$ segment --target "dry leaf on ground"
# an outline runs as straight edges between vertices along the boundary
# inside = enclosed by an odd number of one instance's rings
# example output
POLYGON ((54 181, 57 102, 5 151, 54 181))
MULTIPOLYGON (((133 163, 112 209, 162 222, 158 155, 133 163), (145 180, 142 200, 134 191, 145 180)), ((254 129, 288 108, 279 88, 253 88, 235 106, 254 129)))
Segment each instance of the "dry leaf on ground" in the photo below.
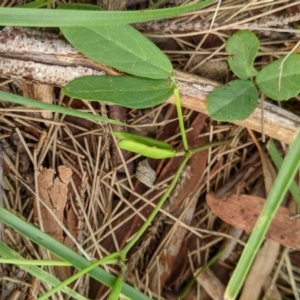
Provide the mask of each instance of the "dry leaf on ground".
MULTIPOLYGON (((209 193, 206 197, 207 203, 214 213, 224 221, 234 226, 242 229, 248 232, 252 231, 252 230, 265 202, 266 199, 250 195, 232 195, 225 201, 220 198, 217 198, 213 193, 209 193)), ((284 245, 296 249, 300 249, 300 219, 290 219, 290 211, 284 207, 280 207, 271 225, 267 234, 267 237, 284 245)))
MULTIPOLYGON (((35 220, 39 220, 46 233, 61 242, 64 242, 63 230, 61 226, 58 222, 59 220, 62 224, 64 220, 64 211, 67 203, 68 187, 72 173, 72 169, 65 166, 58 166, 58 176, 55 176, 56 172, 54 169, 43 168, 38 177, 39 197, 53 212, 57 218, 55 219, 43 204, 39 203, 39 199, 35 199, 34 206, 34 214, 35 220)), ((64 279, 70 277, 70 267, 56 268, 55 269, 59 278, 64 279)), ((71 245, 69 239, 67 243, 69 247, 71 245)), ((70 213, 68 210, 68 214, 70 217, 70 213)), ((68 221, 71 222, 70 218, 68 221)))

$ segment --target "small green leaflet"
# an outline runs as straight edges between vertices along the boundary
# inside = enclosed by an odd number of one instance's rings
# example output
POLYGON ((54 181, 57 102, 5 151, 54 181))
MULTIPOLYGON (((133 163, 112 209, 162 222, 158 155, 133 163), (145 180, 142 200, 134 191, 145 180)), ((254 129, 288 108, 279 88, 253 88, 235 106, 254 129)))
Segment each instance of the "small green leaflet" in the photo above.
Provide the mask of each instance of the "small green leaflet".
POLYGON ((210 94, 207 101, 207 106, 208 114, 214 119, 219 121, 232 122, 239 120, 244 120, 253 112, 256 107, 258 98, 258 94, 257 90, 255 86, 251 81, 247 80, 235 80, 226 85, 221 86, 210 94))
POLYGON ((261 91, 268 97, 274 100, 287 100, 294 97, 300 93, 300 54, 292 54, 287 57, 283 57, 271 63, 261 70, 258 74, 256 78, 256 82, 261 91))
POLYGON ((152 107, 162 103, 168 99, 173 94, 173 86, 171 82, 161 79, 148 79, 130 76, 88 76, 84 77, 78 78, 69 83, 63 90, 64 93, 70 97, 93 101, 101 101, 112 104, 115 104, 130 108, 135 108, 139 109, 152 107))
POLYGON ((161 159, 174 157, 176 154, 175 150, 164 149, 152 147, 144 144, 129 140, 120 140, 122 141, 118 142, 118 146, 122 149, 143 155, 143 156, 155 159, 161 159))
POLYGON ((240 78, 245 80, 251 77, 256 76, 258 72, 256 70, 253 66, 253 62, 257 54, 259 46, 259 40, 255 34, 248 30, 242 30, 237 32, 229 38, 226 44, 226 52, 230 55, 228 58, 228 63, 230 67, 234 74, 240 78))
POLYGON ((147 137, 142 136, 125 132, 114 131, 110 133, 121 140, 128 140, 133 141, 152 147, 154 147, 162 149, 174 151, 173 147, 167 143, 163 141, 161 141, 147 137))
POLYGON ((131 26, 126 24, 121 25, 80 27, 60 27, 63 34, 70 43, 77 49, 92 60, 105 64, 123 72, 142 77, 158 79, 166 78, 172 74, 172 66, 169 60, 163 52, 154 44, 136 29, 131 26))

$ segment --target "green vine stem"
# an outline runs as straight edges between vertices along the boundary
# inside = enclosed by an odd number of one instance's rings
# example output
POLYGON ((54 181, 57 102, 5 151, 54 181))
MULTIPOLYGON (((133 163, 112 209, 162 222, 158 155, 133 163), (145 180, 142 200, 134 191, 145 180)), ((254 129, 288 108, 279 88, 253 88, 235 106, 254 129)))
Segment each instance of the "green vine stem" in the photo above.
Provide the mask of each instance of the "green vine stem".
POLYGON ((126 256, 128 252, 144 233, 155 217, 163 205, 178 181, 181 174, 190 157, 191 156, 187 154, 181 163, 174 176, 169 186, 159 201, 146 221, 139 230, 136 234, 124 248, 119 252, 121 260, 125 261, 126 260, 126 256))
POLYGON ((70 277, 53 288, 37 299, 40 300, 44 300, 48 299, 55 293, 61 290, 68 285, 80 277, 86 274, 91 270, 100 265, 117 263, 117 259, 118 253, 116 252, 105 257, 94 262, 89 266, 81 270, 77 273, 70 277))
POLYGON ((182 140, 185 152, 186 151, 188 151, 189 147, 188 148, 188 143, 185 131, 183 113, 182 115, 182 110, 179 92, 178 88, 175 81, 175 77, 171 77, 171 79, 174 85, 174 91, 175 103, 178 116, 179 125, 182 138, 182 140))
MULTIPOLYGON (((188 153, 189 151, 190 155, 194 155, 195 153, 200 152, 209 148, 216 147, 214 146, 219 146, 223 145, 228 144, 232 141, 233 138, 222 141, 219 141, 208 143, 202 146, 193 148, 188 150, 188 153)), ((176 152, 175 156, 184 156, 186 155, 186 151, 180 151, 176 152)))
POLYGON ((121 293, 121 290, 123 283, 124 282, 127 269, 127 265, 124 262, 120 261, 121 269, 120 275, 119 276, 116 280, 108 298, 108 300, 118 300, 121 293))

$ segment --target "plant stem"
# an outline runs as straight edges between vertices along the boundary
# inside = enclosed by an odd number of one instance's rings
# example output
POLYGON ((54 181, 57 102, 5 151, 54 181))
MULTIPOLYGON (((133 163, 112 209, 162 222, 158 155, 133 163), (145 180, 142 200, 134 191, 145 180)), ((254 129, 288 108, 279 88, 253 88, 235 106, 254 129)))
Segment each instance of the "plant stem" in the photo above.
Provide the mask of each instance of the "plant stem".
POLYGON ((119 299, 123 282, 124 282, 127 269, 127 265, 124 262, 120 261, 121 266, 121 270, 120 274, 115 283, 112 289, 108 298, 108 300, 114 300, 119 299))
POLYGON ((200 274, 206 270, 215 262, 219 259, 224 252, 225 252, 226 248, 225 248, 221 250, 204 265, 203 265, 199 270, 188 283, 180 294, 177 299, 180 300, 181 300, 185 299, 186 295, 188 292, 190 290, 200 274))
POLYGON ((175 77, 173 76, 171 79, 174 85, 174 91, 175 103, 177 111, 179 124, 183 144, 185 152, 186 150, 187 152, 189 148, 185 131, 184 122, 182 111, 181 103, 180 98, 179 91, 175 81, 175 77))
POLYGON ((182 171, 190 157, 191 156, 187 154, 184 159, 181 163, 176 172, 169 186, 148 218, 136 234, 124 248, 119 252, 120 254, 121 260, 125 261, 126 257, 126 255, 128 252, 144 233, 159 211, 175 186, 180 176, 182 171))
POLYGON ((192 154, 192 155, 196 153, 207 149, 210 148, 217 146, 228 144, 232 141, 233 138, 231 138, 223 141, 219 141, 208 143, 202 146, 193 148, 188 151, 192 154))
MULTIPOLYGON (((193 148, 188 150, 191 156, 192 155, 198 152, 200 152, 209 148, 211 148, 217 146, 228 144, 232 141, 233 138, 222 141, 219 141, 208 143, 202 146, 193 148)), ((186 151, 177 151, 175 154, 176 157, 180 156, 184 156, 186 155, 186 151)))
POLYGON ((91 270, 102 264, 105 264, 105 262, 116 262, 116 258, 118 255, 118 253, 113 253, 101 259, 94 262, 89 266, 79 271, 79 272, 62 282, 58 285, 53 288, 37 299, 40 300, 49 299, 53 294, 62 289, 80 277, 86 274, 87 273, 91 270))

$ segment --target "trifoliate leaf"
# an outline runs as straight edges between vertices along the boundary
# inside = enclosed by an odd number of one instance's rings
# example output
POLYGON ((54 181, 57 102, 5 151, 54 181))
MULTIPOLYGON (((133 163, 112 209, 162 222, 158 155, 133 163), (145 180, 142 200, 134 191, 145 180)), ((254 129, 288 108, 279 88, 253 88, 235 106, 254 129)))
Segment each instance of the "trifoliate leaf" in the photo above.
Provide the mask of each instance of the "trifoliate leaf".
POLYGON ((242 30, 237 32, 229 38, 226 44, 226 52, 230 55, 228 58, 228 63, 230 67, 234 74, 240 78, 245 80, 251 77, 256 76, 258 72, 256 70, 253 66, 253 63, 258 51, 259 45, 259 40, 255 34, 248 30, 242 30))
POLYGON ((287 57, 282 57, 271 63, 262 69, 259 73, 256 78, 256 82, 261 91, 268 97, 272 99, 280 101, 283 100, 287 100, 294 97, 300 93, 300 54, 292 54, 287 57))
POLYGON ((221 86, 210 94, 207 101, 207 106, 208 114, 214 119, 219 121, 223 121, 232 122, 238 120, 243 120, 247 118, 254 110, 257 104, 258 97, 258 93, 256 88, 252 82, 248 80, 235 80, 226 85, 221 86))

